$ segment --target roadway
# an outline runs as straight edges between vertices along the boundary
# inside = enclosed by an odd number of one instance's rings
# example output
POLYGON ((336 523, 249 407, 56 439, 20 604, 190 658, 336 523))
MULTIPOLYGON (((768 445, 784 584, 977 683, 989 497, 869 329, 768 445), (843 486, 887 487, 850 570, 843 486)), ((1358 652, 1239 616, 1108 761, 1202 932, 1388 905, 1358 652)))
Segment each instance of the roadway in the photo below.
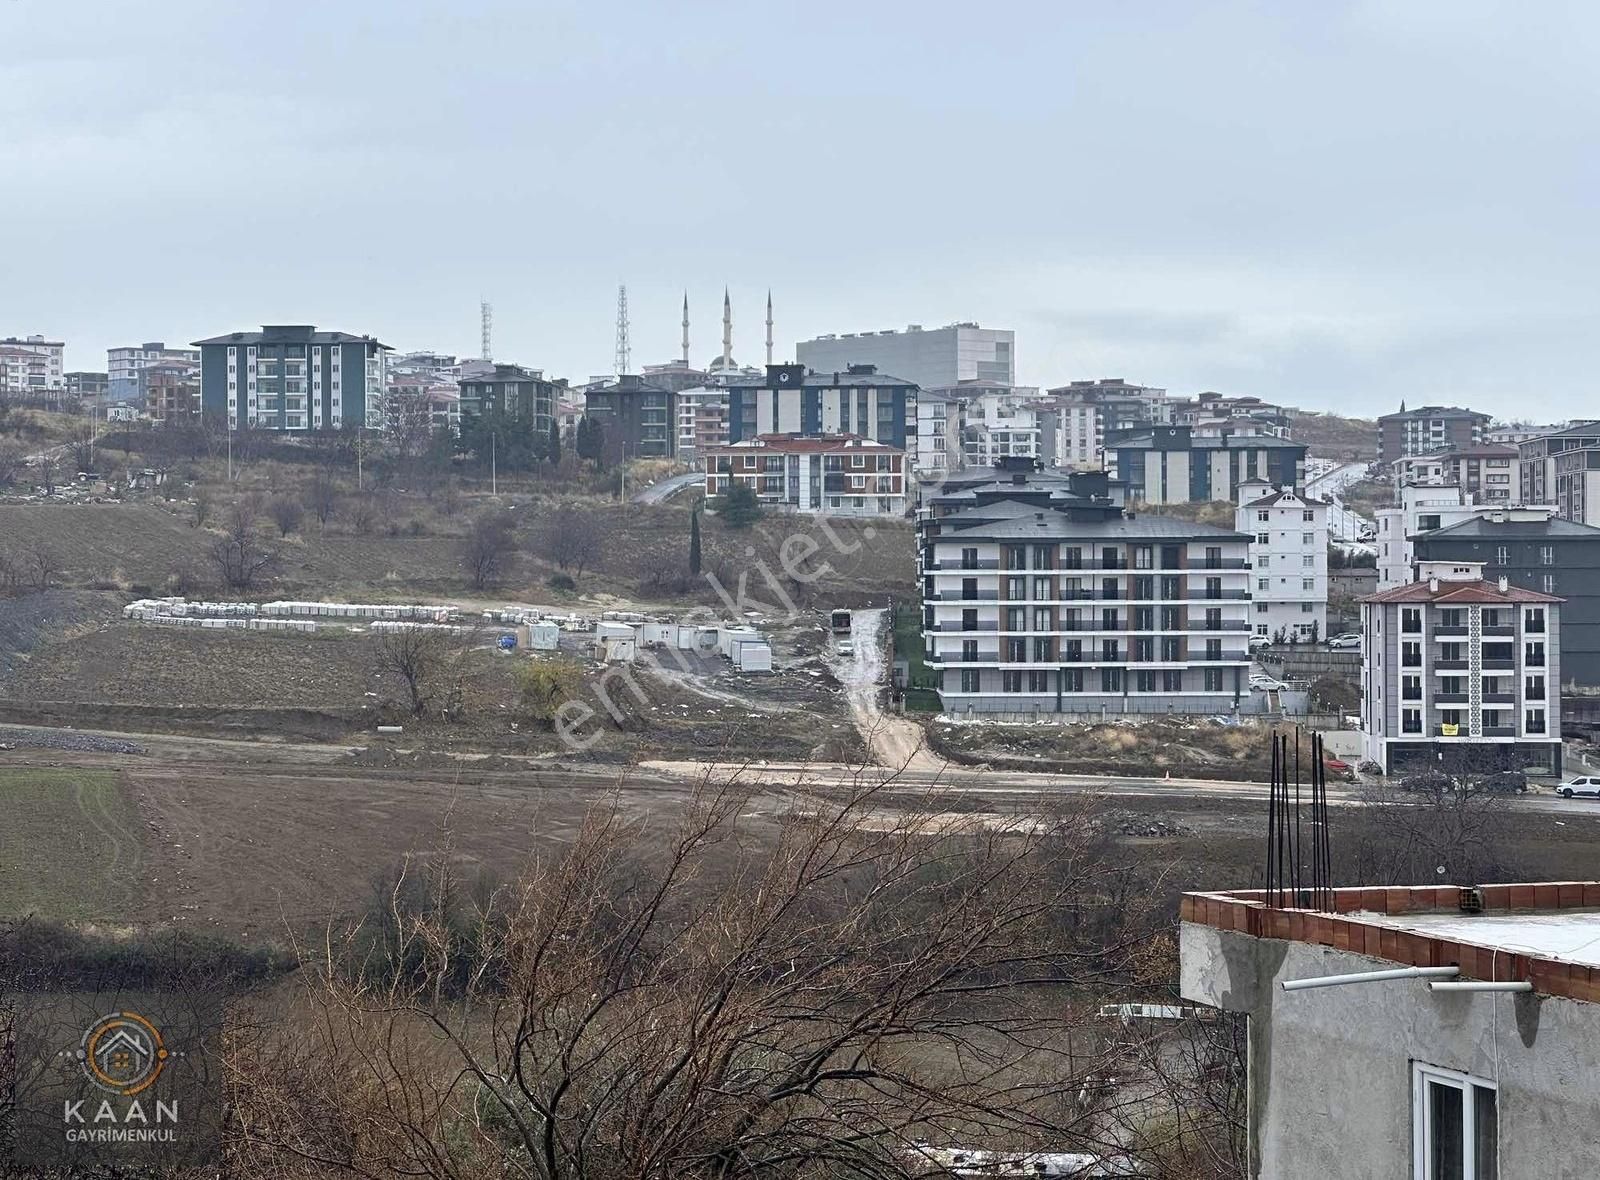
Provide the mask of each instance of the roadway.
POLYGON ((704 472, 690 472, 681 475, 673 476, 641 489, 631 497, 632 502, 643 504, 655 504, 660 503, 686 488, 704 481, 704 472))

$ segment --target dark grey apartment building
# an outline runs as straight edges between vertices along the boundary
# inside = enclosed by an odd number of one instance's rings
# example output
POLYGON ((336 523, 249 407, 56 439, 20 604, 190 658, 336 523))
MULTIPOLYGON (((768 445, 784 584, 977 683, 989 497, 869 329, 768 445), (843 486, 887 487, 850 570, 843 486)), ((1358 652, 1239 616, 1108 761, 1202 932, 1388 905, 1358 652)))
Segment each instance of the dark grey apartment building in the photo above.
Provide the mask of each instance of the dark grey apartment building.
POLYGON ((1306 446, 1275 435, 1224 430, 1200 435, 1189 426, 1160 426, 1108 439, 1105 448, 1106 460, 1115 477, 1127 485, 1130 501, 1157 504, 1214 501, 1237 502, 1239 485, 1251 479, 1262 480, 1279 488, 1298 488, 1303 484, 1306 446))
POLYGON ((477 373, 460 381, 460 410, 463 415, 498 414, 514 418, 525 416, 530 420, 533 433, 547 433, 555 412, 556 388, 554 383, 544 379, 541 372, 509 364, 495 364, 490 372, 477 373))
POLYGON ((1102 472, 1040 472, 1031 459, 1017 458, 951 478, 923 502, 917 522, 925 660, 939 674, 942 707, 953 713, 1111 715, 1228 712, 1248 694, 1250 607, 1249 535, 1162 516, 1130 513, 1121 506, 1121 490, 1102 472))
POLYGON ((1380 461, 1387 464, 1410 455, 1426 455, 1448 450, 1462 450, 1483 445, 1485 432, 1491 421, 1491 415, 1459 407, 1425 406, 1409 411, 1402 405, 1400 411, 1378 417, 1380 436, 1380 461))
POLYGON ((815 371, 802 364, 770 364, 762 377, 733 377, 727 381, 729 442, 734 443, 765 434, 787 434, 810 438, 850 433, 915 454, 918 384, 883 372, 871 364, 853 364, 842 370, 815 371))
POLYGON ((636 375, 622 375, 611 385, 587 391, 583 415, 604 425, 607 451, 619 459, 646 458, 674 458, 677 453, 678 393, 655 385, 636 375))
POLYGON ((372 337, 317 329, 311 325, 266 325, 258 332, 239 331, 194 342, 201 355, 201 403, 204 414, 226 420, 232 429, 254 428, 292 433, 358 426, 382 430, 387 346, 372 337))
POLYGON ((1523 503, 1554 505, 1562 518, 1579 524, 1600 525, 1600 421, 1577 422, 1566 429, 1524 440, 1517 445, 1521 455, 1521 490, 1523 503))
POLYGON ((1414 536, 1413 541, 1416 563, 1445 561, 1483 564, 1483 578, 1492 582, 1504 576, 1513 587, 1562 597, 1562 674, 1566 683, 1600 688, 1600 529, 1557 518, 1543 521, 1497 520, 1491 514, 1414 536))

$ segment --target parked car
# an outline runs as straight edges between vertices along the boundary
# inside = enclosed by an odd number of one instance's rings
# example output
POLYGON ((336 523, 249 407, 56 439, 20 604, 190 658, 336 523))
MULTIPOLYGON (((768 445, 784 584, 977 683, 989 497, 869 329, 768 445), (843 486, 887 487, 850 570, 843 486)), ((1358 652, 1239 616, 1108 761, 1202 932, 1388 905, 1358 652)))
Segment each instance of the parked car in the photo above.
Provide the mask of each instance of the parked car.
POLYGON ((1347 632, 1331 637, 1327 641, 1327 646, 1332 650, 1360 649, 1362 641, 1361 634, 1347 632))
POLYGON ((1325 756, 1323 764, 1327 775, 1353 782, 1357 779, 1355 768, 1349 763, 1335 757, 1325 756))
POLYGON ((1434 769, 1426 769, 1405 776, 1399 779, 1397 785, 1402 791, 1435 793, 1436 794, 1455 790, 1457 786, 1456 780, 1442 771, 1434 769))
POLYGON ((1251 675, 1249 679, 1249 685, 1252 690, 1268 692, 1284 690, 1288 685, 1266 674, 1257 673, 1251 675))
POLYGON ((1268 647, 1272 646, 1272 640, 1269 636, 1263 635, 1255 635, 1250 637, 1248 644, 1248 648, 1252 652, 1268 647))
POLYGON ((1493 793, 1525 793, 1528 788, 1528 778, 1525 772, 1518 770, 1505 770, 1483 776, 1476 782, 1480 789, 1493 793))
POLYGON ((1572 779, 1557 788, 1557 792, 1564 798, 1571 798, 1575 796, 1592 797, 1600 797, 1600 776, 1580 776, 1572 779))
POLYGON ((839 655, 848 657, 854 655, 854 646, 851 640, 846 639, 839 642, 836 649, 839 655))

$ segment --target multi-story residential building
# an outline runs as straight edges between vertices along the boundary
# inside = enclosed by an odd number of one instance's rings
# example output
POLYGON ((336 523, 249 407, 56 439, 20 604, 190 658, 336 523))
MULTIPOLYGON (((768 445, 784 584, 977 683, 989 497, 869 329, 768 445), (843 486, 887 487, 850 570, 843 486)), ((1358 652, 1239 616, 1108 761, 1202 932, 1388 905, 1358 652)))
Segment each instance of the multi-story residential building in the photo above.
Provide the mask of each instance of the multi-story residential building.
POLYGON ((1078 380, 1047 390, 1048 398, 1037 407, 1041 430, 1041 453, 1049 466, 1095 468, 1104 464, 1106 440, 1118 434, 1170 423, 1170 406, 1165 389, 1135 385, 1117 377, 1094 380, 1078 380))
POLYGON ((1491 420, 1490 415, 1458 407, 1426 406, 1407 411, 1403 404, 1399 411, 1378 417, 1380 436, 1380 461, 1387 464, 1409 455, 1425 455, 1453 449, 1459 450, 1481 446, 1491 420))
POLYGON ((57 400, 65 393, 64 360, 64 343, 47 339, 39 334, 23 338, 11 337, 0 340, 0 390, 46 400, 57 400))
POLYGON ((879 372, 891 373, 921 388, 940 388, 970 381, 992 381, 1014 387, 1016 379, 1013 330, 981 329, 977 323, 963 322, 928 331, 915 324, 902 331, 865 332, 823 336, 797 344, 796 362, 820 374, 837 370, 841 373, 869 364, 879 372))
POLYGON ((708 449, 705 455, 707 497, 725 494, 734 485, 748 486, 764 504, 808 513, 857 516, 904 516, 907 507, 905 454, 903 450, 849 435, 802 437, 791 435, 763 435, 708 449))
POLYGON ((1257 889, 1185 895, 1179 912, 1182 999, 1245 1015, 1248 1113, 1241 1135, 1249 1176, 1278 1180, 1477 1180, 1600 1177, 1600 1136, 1578 1131, 1596 1124, 1595 1096, 1600 1087, 1600 953, 1600 881, 1482 885, 1476 877, 1439 878, 1434 884, 1378 883, 1315 894, 1257 889))
POLYGON ((138 370, 135 380, 138 404, 142 405, 146 416, 157 423, 191 418, 199 414, 201 406, 201 376, 199 364, 185 361, 152 362, 138 370))
POLYGON ((1425 455, 1403 457, 1390 464, 1395 484, 1456 484, 1475 501, 1482 503, 1494 502, 1502 504, 1520 502, 1522 488, 1520 451, 1516 447, 1485 445, 1425 455))
POLYGON ((1118 488, 1103 472, 1059 473, 1039 470, 1032 459, 1011 459, 992 469, 963 472, 923 499, 917 526, 926 661, 939 672, 941 701, 947 711, 1034 714, 1212 713, 1236 709, 1247 690, 1250 593, 1249 536, 1167 516, 1127 513, 1118 488))
POLYGON ((618 459, 675 457, 678 434, 678 393, 652 385, 637 375, 621 375, 610 384, 586 390, 584 416, 604 422, 606 447, 618 459))
POLYGON ((1229 396, 1214 392, 1202 392, 1192 399, 1173 399, 1167 403, 1167 411, 1171 424, 1191 426, 1197 435, 1219 434, 1226 430, 1242 433, 1270 434, 1287 439, 1289 435, 1289 418, 1282 407, 1253 396, 1229 396))
POLYGON ((702 385, 677 391, 677 454, 684 462, 702 462, 709 448, 727 445, 728 439, 727 410, 728 402, 726 389, 720 386, 702 385))
POLYGON ((1573 424, 1569 422, 1541 425, 1522 422, 1495 423, 1486 430, 1484 435, 1485 443, 1490 445, 1517 446, 1523 442, 1546 435, 1561 432, 1573 424))
POLYGON ((965 397, 961 417, 961 444, 963 464, 969 467, 987 468, 1008 457, 1038 458, 1040 451, 1040 428, 1031 404, 1033 391, 1020 393, 1003 386, 974 387, 965 397))
POLYGON ((1561 597, 1509 584, 1509 580, 1484 581, 1478 562, 1419 562, 1420 581, 1380 592, 1363 600, 1363 729, 1366 757, 1390 773, 1411 766, 1444 766, 1448 769, 1545 767, 1560 772, 1561 597))
POLYGON ((1600 421, 1588 420, 1574 423, 1565 429, 1519 443, 1523 502, 1553 504, 1561 518, 1582 524, 1600 525, 1600 421))
POLYGON ((42 358, 43 366, 17 364, 0 368, 0 378, 15 383, 16 377, 3 377, 8 368, 21 375, 21 384, 10 384, 10 388, 33 393, 64 390, 64 342, 34 334, 23 338, 13 337, 0 339, 0 349, 18 349, 42 358))
POLYGON ((1456 484, 1418 484, 1397 487, 1397 506, 1377 510, 1376 557, 1380 591, 1407 584, 1416 579, 1414 538, 1418 535, 1479 518, 1491 517, 1520 522, 1544 522, 1556 515, 1553 507, 1536 505, 1477 504, 1456 484))
POLYGON ((881 372, 871 364, 859 364, 840 371, 813 371, 801 364, 768 365, 763 377, 732 377, 727 380, 729 442, 761 434, 787 433, 813 438, 828 434, 853 434, 906 451, 914 466, 916 461, 917 384, 903 378, 881 372))
POLYGON ((197 348, 168 348, 164 342, 157 342, 113 348, 107 350, 109 394, 114 399, 137 399, 139 394, 138 377, 141 370, 150 364, 178 362, 199 366, 201 357, 197 348))
POLYGON ((194 342, 201 352, 202 410, 227 422, 229 429, 257 428, 285 433, 360 427, 381 431, 385 422, 383 407, 388 346, 371 337, 317 329, 310 325, 265 325, 260 332, 235 332, 194 342))
POLYGON ((1249 480, 1242 484, 1235 518, 1237 531, 1251 536, 1249 557, 1252 568, 1252 626, 1255 635, 1271 637, 1276 642, 1314 642, 1326 633, 1329 590, 1328 572, 1329 504, 1289 489, 1275 489, 1265 481, 1249 480))
POLYGON ((959 395, 923 391, 917 393, 915 435, 916 445, 916 469, 918 475, 935 481, 944 478, 948 473, 960 470, 964 464, 962 428, 966 401, 959 395))
POLYGON ((1548 508, 1494 510, 1413 536, 1412 543, 1417 563, 1482 564, 1487 580, 1507 579, 1511 585, 1561 597, 1561 673, 1566 682, 1585 687, 1600 687, 1600 529, 1557 518, 1548 508))
POLYGON ((1116 478, 1128 485, 1130 500, 1154 505, 1192 502, 1225 501, 1237 503, 1240 484, 1249 479, 1261 479, 1276 487, 1297 488, 1304 484, 1304 463, 1307 447, 1273 435, 1225 432, 1199 437, 1189 426, 1163 426, 1110 439, 1105 446, 1108 464, 1116 478))
POLYGON ((496 414, 510 418, 526 419, 533 434, 547 434, 555 411, 556 389, 554 383, 544 378, 543 372, 512 364, 493 364, 488 369, 461 380, 459 384, 459 414, 478 416, 496 414))
POLYGON ((103 372, 81 371, 70 371, 64 374, 64 387, 68 396, 91 401, 105 398, 108 392, 108 375, 103 372))
MULTIPOLYGON (((458 383, 422 372, 400 375, 390 372, 384 402, 385 428, 398 437, 441 429, 459 432, 462 395, 458 383)), ((550 418, 547 414, 545 421, 547 431, 550 418)))

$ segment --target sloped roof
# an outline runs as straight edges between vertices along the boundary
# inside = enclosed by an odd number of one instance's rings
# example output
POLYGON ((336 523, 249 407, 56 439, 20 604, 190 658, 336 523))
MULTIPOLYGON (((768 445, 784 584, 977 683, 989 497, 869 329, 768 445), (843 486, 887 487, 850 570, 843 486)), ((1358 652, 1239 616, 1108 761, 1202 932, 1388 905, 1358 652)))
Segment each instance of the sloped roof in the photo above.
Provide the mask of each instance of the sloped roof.
POLYGON ((1496 521, 1484 516, 1477 516, 1454 524, 1414 535, 1414 539, 1475 539, 1538 538, 1600 540, 1600 528, 1555 517, 1541 520, 1511 520, 1496 521))
POLYGON ((1469 581, 1448 581, 1440 579, 1437 583, 1421 581, 1393 588, 1366 597, 1361 601, 1374 604, 1397 603, 1426 603, 1438 606, 1500 605, 1526 603, 1562 603, 1564 598, 1510 585, 1503 591, 1498 585, 1481 579, 1469 581))

